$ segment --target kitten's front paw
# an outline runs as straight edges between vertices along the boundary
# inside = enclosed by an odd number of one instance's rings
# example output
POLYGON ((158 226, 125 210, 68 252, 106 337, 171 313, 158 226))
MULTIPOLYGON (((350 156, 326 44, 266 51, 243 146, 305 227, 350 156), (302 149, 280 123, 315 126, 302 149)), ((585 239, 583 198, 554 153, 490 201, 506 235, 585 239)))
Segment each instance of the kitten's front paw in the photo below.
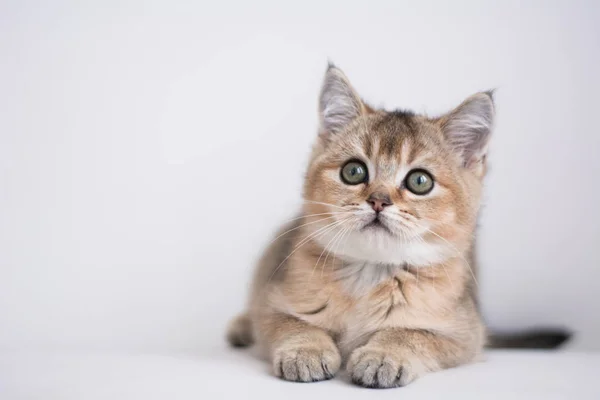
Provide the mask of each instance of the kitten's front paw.
POLYGON ((424 365, 408 352, 402 352, 397 350, 391 351, 387 351, 383 349, 371 347, 367 345, 357 349, 350 356, 347 367, 348 371, 353 383, 370 388, 389 388, 393 387, 404 386, 413 381, 425 372, 424 365))
POLYGON ((323 349, 308 347, 296 347, 292 348, 284 348, 274 351, 273 364, 275 375, 289 381, 306 382, 312 382, 331 379, 339 369, 341 362, 341 356, 336 348, 328 349, 323 349))

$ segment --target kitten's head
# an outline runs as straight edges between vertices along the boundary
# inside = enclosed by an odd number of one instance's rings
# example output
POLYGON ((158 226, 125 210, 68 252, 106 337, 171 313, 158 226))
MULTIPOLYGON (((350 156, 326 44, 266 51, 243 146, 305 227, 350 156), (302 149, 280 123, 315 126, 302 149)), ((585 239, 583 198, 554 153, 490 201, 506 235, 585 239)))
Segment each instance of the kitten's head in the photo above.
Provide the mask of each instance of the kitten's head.
POLYGON ((320 129, 306 177, 304 192, 305 201, 304 212, 309 223, 309 231, 318 242, 338 256, 356 260, 392 264, 430 265, 463 253, 471 244, 480 203, 482 182, 486 169, 486 154, 494 116, 494 106, 491 92, 476 93, 448 114, 435 118, 403 111, 374 110, 363 102, 340 69, 330 65, 326 73, 320 97, 320 129))

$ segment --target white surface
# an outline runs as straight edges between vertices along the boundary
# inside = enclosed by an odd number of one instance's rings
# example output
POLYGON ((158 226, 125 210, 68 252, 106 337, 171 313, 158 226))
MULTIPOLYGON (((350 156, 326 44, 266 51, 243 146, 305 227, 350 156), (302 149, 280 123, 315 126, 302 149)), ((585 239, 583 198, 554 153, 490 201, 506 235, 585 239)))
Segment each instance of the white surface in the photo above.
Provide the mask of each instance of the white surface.
POLYGON ((436 399, 485 400, 502 399, 558 399, 597 400, 600 396, 597 375, 600 368, 600 354, 566 353, 492 353, 485 362, 428 375, 408 387, 383 390, 365 389, 351 385, 343 377, 320 383, 293 383, 282 381, 269 375, 267 364, 242 353, 221 350, 199 357, 171 355, 58 355, 11 354, 0 356, 0 399, 5 400, 122 400, 192 399, 196 400, 227 399, 357 399, 369 398, 436 399))
POLYGON ((316 128, 317 94, 328 57, 343 68, 363 96, 377 105, 408 107, 433 113, 449 109, 475 91, 497 86, 498 124, 492 147, 492 165, 482 222, 481 251, 483 302, 489 322, 503 328, 555 323, 579 330, 574 348, 600 348, 600 319, 596 303, 600 285, 600 237, 598 180, 600 137, 598 133, 600 2, 594 1, 321 1, 284 2, 278 1, 24 1, 2 0, 0 12, 0 348, 64 348, 136 351, 201 351, 221 342, 226 321, 242 308, 253 260, 278 224, 297 210, 304 166, 316 128))

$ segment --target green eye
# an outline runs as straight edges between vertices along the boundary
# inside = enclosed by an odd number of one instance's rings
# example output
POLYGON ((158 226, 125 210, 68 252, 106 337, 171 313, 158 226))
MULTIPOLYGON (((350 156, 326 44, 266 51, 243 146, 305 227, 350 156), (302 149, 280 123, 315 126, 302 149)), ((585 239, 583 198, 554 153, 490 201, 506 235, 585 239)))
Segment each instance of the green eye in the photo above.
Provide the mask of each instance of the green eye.
POLYGON ((405 180, 405 185, 408 190, 415 194, 420 195, 424 195, 429 193, 433 189, 434 183, 433 177, 425 170, 417 169, 409 172, 405 180))
POLYGON ((355 185, 363 183, 368 180, 368 175, 367 168, 364 163, 359 161, 353 160, 346 163, 342 168, 340 173, 342 181, 349 185, 355 185))

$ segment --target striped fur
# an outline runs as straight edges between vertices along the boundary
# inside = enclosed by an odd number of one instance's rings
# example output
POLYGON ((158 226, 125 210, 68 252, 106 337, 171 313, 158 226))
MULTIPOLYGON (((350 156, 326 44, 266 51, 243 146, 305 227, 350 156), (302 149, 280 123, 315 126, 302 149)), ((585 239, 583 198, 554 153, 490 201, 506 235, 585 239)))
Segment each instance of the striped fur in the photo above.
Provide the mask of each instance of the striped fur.
POLYGON ((485 157, 493 123, 494 106, 490 92, 475 94, 448 114, 434 119, 404 111, 375 110, 363 102, 340 70, 331 65, 326 74, 320 101, 321 125, 307 170, 303 196, 305 200, 299 219, 285 226, 259 262, 247 312, 232 323, 228 339, 235 345, 258 344, 272 364, 274 374, 288 380, 314 381, 332 378, 344 362, 353 382, 366 387, 404 386, 425 373, 464 364, 477 359, 486 343, 486 331, 477 306, 475 273, 471 258, 485 170, 485 157), (411 193, 404 184, 407 174, 416 169, 427 170, 435 179, 433 190, 422 196, 411 193), (344 184, 339 171, 349 159, 362 161, 368 170, 368 181, 357 185, 344 184), (377 214, 366 200, 375 193, 393 203, 377 214), (371 228, 376 214, 379 221, 371 228))

